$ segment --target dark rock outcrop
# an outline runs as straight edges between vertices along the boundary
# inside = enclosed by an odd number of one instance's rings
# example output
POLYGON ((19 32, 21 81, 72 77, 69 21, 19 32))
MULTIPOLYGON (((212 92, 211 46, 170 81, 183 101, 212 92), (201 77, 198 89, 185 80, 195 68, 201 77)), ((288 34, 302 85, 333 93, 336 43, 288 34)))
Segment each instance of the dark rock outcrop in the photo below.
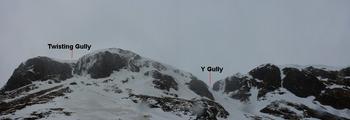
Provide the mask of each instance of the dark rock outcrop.
POLYGON ((316 98, 320 103, 325 105, 329 105, 333 107, 338 109, 342 109, 346 108, 350 109, 350 91, 349 89, 341 88, 336 88, 332 89, 327 89, 316 98))
POLYGON ((336 80, 338 77, 338 71, 334 71, 326 70, 310 66, 305 68, 304 67, 303 72, 305 72, 311 74, 315 76, 318 76, 322 78, 327 78, 332 80, 336 80))
POLYGON ((130 71, 135 72, 139 72, 140 71, 140 67, 136 65, 135 64, 135 60, 130 60, 128 64, 128 69, 129 67, 130 71))
POLYGON ((214 100, 214 98, 212 94, 208 89, 208 87, 203 81, 199 80, 193 76, 192 75, 192 80, 188 83, 187 84, 190 89, 191 90, 197 94, 203 97, 203 96, 208 98, 212 100, 214 100))
POLYGON ((224 81, 219 81, 214 84, 213 90, 216 91, 223 90, 226 94, 230 93, 230 97, 242 101, 248 101, 250 96, 251 96, 250 90, 252 87, 256 87, 260 86, 261 87, 260 83, 259 83, 253 79, 251 79, 246 76, 239 75, 235 75, 224 79, 224 81))
POLYGON ((225 83, 224 92, 228 93, 231 92, 235 91, 242 87, 243 86, 245 86, 242 84, 246 82, 243 82, 247 80, 237 76, 233 76, 225 79, 225 83))
POLYGON ((336 70, 328 70, 324 68, 316 68, 311 66, 303 69, 302 72, 304 72, 310 74, 319 78, 323 80, 320 81, 327 85, 338 84, 336 85, 341 85, 350 86, 350 78, 346 76, 350 70, 350 68, 345 68, 338 71, 336 70))
POLYGON ((325 87, 325 85, 314 76, 313 75, 306 72, 301 71, 295 68, 284 68, 283 71, 284 75, 285 73, 285 77, 283 80, 283 86, 294 94, 299 97, 318 96, 320 93, 325 87))
POLYGON ((265 94, 271 91, 273 91, 281 87, 281 77, 280 70, 276 65, 270 64, 263 64, 265 65, 260 65, 260 66, 250 71, 249 74, 254 78, 260 80, 262 80, 262 84, 258 93, 258 96, 259 98, 265 96, 265 94))
POLYGON ((327 112, 315 110, 316 109, 312 109, 302 104, 296 104, 291 102, 283 101, 273 101, 273 102, 264 108, 260 110, 260 112, 270 114, 275 116, 284 118, 285 119, 289 119, 296 120, 310 118, 317 118, 323 120, 349 120, 349 119, 332 114, 327 112), (294 109, 302 112, 302 114, 298 114, 290 108, 294 108, 294 109))
POLYGON ((221 81, 218 81, 213 84, 213 88, 211 88, 215 91, 218 91, 222 89, 224 85, 223 81, 219 80, 221 81))
POLYGON ((19 118, 15 118, 18 119, 31 120, 42 119, 47 117, 53 114, 57 115, 58 114, 62 114, 66 116, 72 116, 70 115, 74 112, 70 112, 64 111, 64 108, 52 108, 48 109, 45 109, 49 111, 40 112, 38 111, 33 112, 29 115, 31 115, 31 117, 22 118, 21 117, 19 118))
MULTIPOLYGON (((104 51, 92 55, 82 56, 77 63, 74 73, 81 75, 85 72, 87 71, 88 74, 90 74, 91 78, 102 78, 107 77, 114 71, 119 71, 119 70, 127 65, 127 61, 118 54, 112 53, 108 51, 104 51)), ((137 71, 137 68, 135 68, 135 71, 137 71)))
POLYGON ((16 68, 14 72, 6 84, 3 89, 3 91, 9 91, 30 84, 34 81, 44 81, 50 79, 52 79, 58 81, 67 79, 71 77, 72 77, 72 69, 69 63, 62 63, 51 59, 47 57, 36 57, 31 59, 30 59, 23 63, 17 68, 16 68))
POLYGON ((348 68, 344 68, 340 70, 339 75, 340 79, 336 82, 339 82, 343 85, 350 86, 350 67, 346 67, 348 68))
POLYGON ((152 73, 152 77, 156 79, 152 81, 155 86, 153 87, 163 90, 165 90, 169 91, 171 87, 172 88, 176 90, 178 90, 178 84, 173 77, 165 74, 160 73, 159 71, 153 70, 152 73))
POLYGON ((148 104, 150 108, 159 108, 165 112, 172 112, 176 114, 177 115, 181 116, 180 113, 185 115, 194 116, 188 119, 193 120, 216 120, 219 118, 226 118, 230 115, 229 114, 221 105, 213 101, 205 99, 195 100, 188 100, 179 98, 163 97, 159 97, 143 95, 137 95, 131 94, 130 97, 134 102, 140 102, 148 104))
POLYGON ((266 65, 262 65, 250 71, 249 74, 254 78, 256 78, 263 81, 263 88, 268 91, 272 91, 280 87, 281 85, 280 69, 275 65, 269 64, 264 64, 266 65))
POLYGON ((350 67, 346 67, 348 68, 344 68, 340 70, 341 76, 350 76, 350 67))

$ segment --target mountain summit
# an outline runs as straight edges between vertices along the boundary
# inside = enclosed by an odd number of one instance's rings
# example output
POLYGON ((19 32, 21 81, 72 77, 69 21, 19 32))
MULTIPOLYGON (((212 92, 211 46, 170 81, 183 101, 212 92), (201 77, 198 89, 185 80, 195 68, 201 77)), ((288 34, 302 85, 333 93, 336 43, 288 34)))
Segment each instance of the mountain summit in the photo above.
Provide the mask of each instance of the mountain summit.
POLYGON ((248 119, 342 119, 350 119, 350 87, 350 68, 334 70, 312 66, 303 67, 283 66, 278 66, 271 64, 265 64, 253 69, 247 74, 235 74, 215 83, 212 90, 201 80, 197 79, 194 75, 171 66, 141 56, 130 51, 116 48, 109 48, 95 51, 83 56, 76 61, 63 61, 41 56, 29 59, 18 66, 0 92, 0 119, 68 119, 107 120, 111 119, 124 120, 161 120, 168 119, 172 120, 183 119, 187 120, 248 119))

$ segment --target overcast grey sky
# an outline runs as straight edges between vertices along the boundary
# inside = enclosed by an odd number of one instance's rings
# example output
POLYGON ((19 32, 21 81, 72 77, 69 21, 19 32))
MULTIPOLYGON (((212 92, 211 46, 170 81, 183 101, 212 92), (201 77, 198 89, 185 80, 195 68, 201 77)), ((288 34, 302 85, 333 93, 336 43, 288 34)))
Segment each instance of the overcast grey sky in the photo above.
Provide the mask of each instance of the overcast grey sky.
MULTIPOLYGON (((350 66, 350 0, 344 0, 220 0, 106 0, 102 1, 94 0, 73 1, 69 0, 54 1, 40 0, 33 1, 23 0, 0 0, 0 7, 0 87, 4 84, 18 65, 29 58, 37 56, 46 56, 70 60, 69 51, 48 50, 47 43, 64 43, 68 44, 83 43, 92 44, 92 50, 114 47, 130 50, 144 56, 176 67, 192 73, 206 81, 208 74, 201 72, 200 65, 219 65, 224 67, 224 74, 213 74, 213 80, 223 78, 236 72, 245 73, 256 66, 264 63, 285 64, 323 64, 333 66, 350 66)), ((79 50, 75 52, 75 59, 90 51, 79 50)))

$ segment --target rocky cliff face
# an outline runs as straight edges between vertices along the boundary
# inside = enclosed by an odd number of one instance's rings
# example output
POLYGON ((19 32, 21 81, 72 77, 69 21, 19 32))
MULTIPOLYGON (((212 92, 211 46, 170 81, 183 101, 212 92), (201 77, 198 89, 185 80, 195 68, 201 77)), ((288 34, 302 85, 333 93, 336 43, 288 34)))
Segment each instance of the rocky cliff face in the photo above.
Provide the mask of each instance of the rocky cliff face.
POLYGON ((47 57, 37 57, 30 59, 23 63, 16 69, 15 70, 11 77, 8 81, 4 87, 2 91, 8 91, 16 89, 30 84, 35 81, 44 81, 50 79, 51 79, 57 82, 67 79, 72 77, 72 67, 70 64, 66 63, 61 63, 47 57))
POLYGON ((285 76, 283 80, 283 86, 294 94, 299 97, 318 96, 325 87, 324 83, 317 79, 318 78, 310 73, 303 71, 301 71, 295 68, 284 68, 283 71, 283 73, 285 76))
POLYGON ((123 58, 118 54, 109 52, 110 51, 102 51, 104 52, 99 52, 95 54, 91 55, 84 56, 78 60, 77 64, 74 70, 74 73, 81 75, 85 73, 90 75, 92 79, 93 78, 102 78, 110 76, 110 74, 114 71, 118 71, 127 65, 127 59, 123 58))
POLYGON ((262 87, 267 91, 271 91, 275 90, 281 86, 281 77, 280 70, 276 65, 268 64, 264 64, 266 65, 262 65, 250 71, 249 74, 254 78, 258 80, 262 81, 263 85, 262 87))
POLYGON ((252 70, 246 75, 237 74, 214 83, 213 90, 219 93, 227 96, 234 100, 236 99, 247 104, 260 104, 259 106, 255 106, 257 111, 262 113, 269 114, 287 119, 304 119, 308 118, 327 119, 349 119, 350 109, 347 101, 349 101, 350 87, 347 80, 348 76, 346 73, 349 68, 345 68, 337 70, 331 70, 324 68, 318 68, 310 66, 301 68, 289 66, 281 68, 275 65, 269 64, 264 64, 252 70), (338 114, 342 112, 342 116, 338 114))

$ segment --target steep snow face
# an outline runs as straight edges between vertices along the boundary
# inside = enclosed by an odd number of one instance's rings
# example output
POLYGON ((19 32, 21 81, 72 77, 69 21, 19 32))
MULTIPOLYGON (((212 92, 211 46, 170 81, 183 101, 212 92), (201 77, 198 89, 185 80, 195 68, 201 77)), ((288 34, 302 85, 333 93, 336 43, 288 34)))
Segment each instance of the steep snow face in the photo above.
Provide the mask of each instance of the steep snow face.
MULTIPOLYGON (((45 81, 36 80, 29 84, 1 94, 0 105, 0 119, 22 119, 26 118, 59 119, 124 119, 200 119, 226 118, 229 114, 221 105, 210 100, 214 98, 205 83, 197 79, 192 74, 182 71, 171 66, 157 62, 147 58, 144 58, 132 52, 120 49, 112 48, 109 49, 99 50, 84 56, 74 63, 68 63, 73 69, 73 77, 64 80, 58 81, 50 77, 45 81), (153 103, 156 101, 169 101, 164 103, 153 103), (197 106, 195 110, 191 106, 197 106)), ((56 69, 54 67, 49 69, 56 69)))

